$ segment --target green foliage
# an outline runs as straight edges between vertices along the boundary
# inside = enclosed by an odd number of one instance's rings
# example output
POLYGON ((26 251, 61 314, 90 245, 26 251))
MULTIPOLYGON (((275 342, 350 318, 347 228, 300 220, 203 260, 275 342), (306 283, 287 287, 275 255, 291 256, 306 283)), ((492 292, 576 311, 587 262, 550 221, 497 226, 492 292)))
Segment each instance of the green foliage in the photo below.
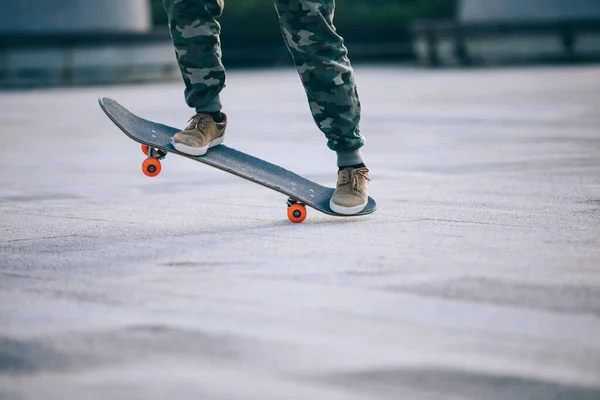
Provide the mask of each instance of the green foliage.
MULTIPOLYGON (((405 40, 407 36, 406 25, 409 21, 419 18, 451 17, 455 14, 456 0, 336 0, 336 8, 335 23, 338 30, 345 38, 347 42, 377 42, 405 40)), ((223 47, 244 47, 250 45, 254 47, 274 45, 281 45, 280 33, 272 2, 268 0, 225 0, 225 9, 220 21, 222 28, 223 47)), ((161 0, 151 0, 153 16, 155 25, 160 26, 166 26, 166 19, 161 0)))

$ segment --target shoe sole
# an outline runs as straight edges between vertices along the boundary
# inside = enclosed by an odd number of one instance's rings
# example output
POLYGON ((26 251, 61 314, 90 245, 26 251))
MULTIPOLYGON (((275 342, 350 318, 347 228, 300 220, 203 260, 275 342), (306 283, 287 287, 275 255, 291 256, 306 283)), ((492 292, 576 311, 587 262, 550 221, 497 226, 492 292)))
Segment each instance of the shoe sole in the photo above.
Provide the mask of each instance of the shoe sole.
POLYGON ((200 156, 205 155, 208 149, 216 146, 224 142, 224 136, 220 136, 222 137, 217 138, 212 141, 206 146, 201 147, 197 147, 189 146, 184 144, 172 142, 173 147, 179 152, 194 156, 200 156))
POLYGON ((367 205, 368 201, 363 204, 357 206, 349 207, 342 206, 335 204, 331 199, 330 202, 330 209, 335 212, 339 214, 348 215, 353 215, 358 213, 364 210, 364 209, 367 205))

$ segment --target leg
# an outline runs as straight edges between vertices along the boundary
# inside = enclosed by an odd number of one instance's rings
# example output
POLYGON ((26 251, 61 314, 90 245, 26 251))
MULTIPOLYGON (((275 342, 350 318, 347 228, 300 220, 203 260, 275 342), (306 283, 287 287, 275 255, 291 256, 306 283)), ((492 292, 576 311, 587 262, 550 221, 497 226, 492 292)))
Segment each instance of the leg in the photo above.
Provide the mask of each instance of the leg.
POLYGON ((223 0, 163 0, 163 4, 168 17, 169 25, 178 62, 185 85, 185 100, 190 107, 195 108, 197 112, 218 112, 221 108, 219 94, 225 86, 225 72, 221 60, 220 35, 220 26, 216 20, 220 16, 223 9, 223 0))
POLYGON ((342 38, 337 34, 333 25, 334 0, 274 0, 285 42, 293 58, 306 92, 313 117, 318 126, 328 139, 328 147, 338 152, 338 166, 346 166, 364 163, 359 149, 364 145, 364 138, 359 134, 360 105, 353 73, 342 38))

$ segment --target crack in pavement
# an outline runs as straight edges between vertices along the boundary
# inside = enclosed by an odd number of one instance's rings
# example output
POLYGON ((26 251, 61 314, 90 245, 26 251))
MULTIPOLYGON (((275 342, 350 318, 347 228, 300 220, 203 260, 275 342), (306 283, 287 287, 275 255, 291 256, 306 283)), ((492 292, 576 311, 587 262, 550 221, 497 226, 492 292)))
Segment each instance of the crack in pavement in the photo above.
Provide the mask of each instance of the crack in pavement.
POLYGON ((0 243, 10 243, 27 241, 44 240, 56 239, 67 238, 75 237, 90 238, 99 238, 95 236, 77 235, 58 235, 56 236, 49 236, 32 238, 16 239, 9 240, 5 241, 0 241, 0 243))

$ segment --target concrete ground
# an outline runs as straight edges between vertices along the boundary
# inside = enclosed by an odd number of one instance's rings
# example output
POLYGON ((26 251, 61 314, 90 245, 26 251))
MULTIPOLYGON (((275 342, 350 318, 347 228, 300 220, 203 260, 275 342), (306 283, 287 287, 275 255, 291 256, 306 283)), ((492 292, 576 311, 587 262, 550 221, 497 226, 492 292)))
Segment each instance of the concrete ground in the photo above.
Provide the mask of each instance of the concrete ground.
MULTIPOLYGON (((600 391, 600 67, 457 70, 435 71, 365 66, 356 69, 364 113, 362 128, 369 141, 364 152, 372 172, 371 194, 378 200, 380 211, 361 219, 339 219, 311 211, 302 225, 287 222, 285 196, 181 157, 168 156, 159 177, 146 179, 139 167, 145 156, 105 116, 96 103, 97 96, 111 96, 144 117, 183 127, 191 114, 184 105, 180 83, 0 93, 0 308, 0 398, 5 399, 470 399, 599 399, 600 391)), ((278 164, 326 185, 335 181, 335 160, 312 121, 299 80, 291 70, 232 71, 223 98, 231 121, 226 144, 278 164)))

